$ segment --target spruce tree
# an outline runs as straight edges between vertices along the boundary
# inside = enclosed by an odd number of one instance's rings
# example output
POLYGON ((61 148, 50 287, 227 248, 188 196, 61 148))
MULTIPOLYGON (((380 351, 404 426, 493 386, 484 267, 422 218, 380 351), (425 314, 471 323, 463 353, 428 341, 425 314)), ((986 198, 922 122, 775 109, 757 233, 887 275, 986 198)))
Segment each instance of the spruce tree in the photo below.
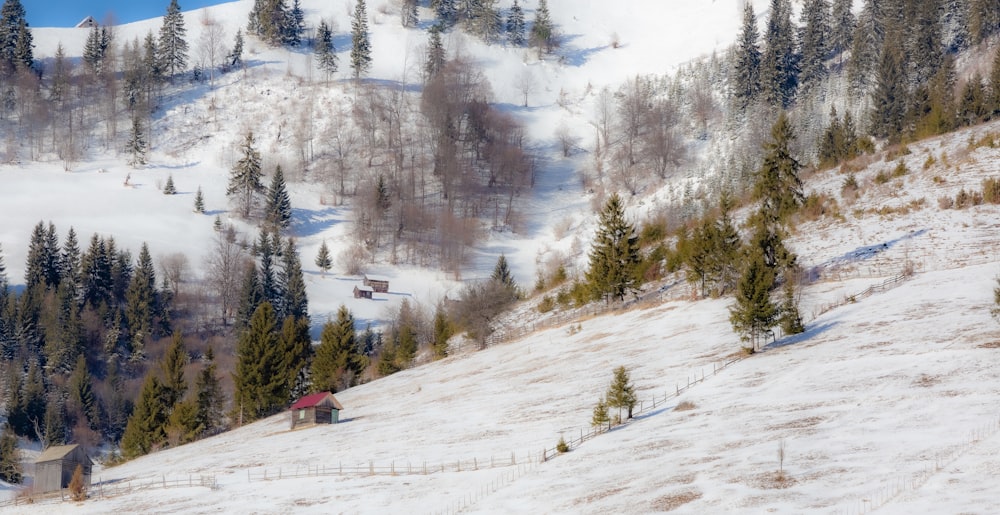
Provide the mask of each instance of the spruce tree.
POLYGON ((904 117, 907 99, 907 84, 902 44, 898 35, 894 34, 886 39, 878 65, 875 71, 875 84, 872 96, 870 119, 870 129, 873 136, 895 140, 902 134, 904 117))
POLYGON ((232 418, 239 424, 247 423, 273 414, 285 406, 289 395, 287 372, 283 367, 286 363, 286 357, 278 345, 277 322, 274 309, 269 302, 264 302, 256 309, 247 328, 239 334, 237 346, 237 363, 233 373, 234 393, 232 418))
POLYGON ((429 36, 428 42, 427 59, 424 67, 425 77, 429 80, 435 77, 441 70, 444 66, 446 61, 446 55, 441 36, 443 29, 442 25, 439 23, 431 27, 428 32, 429 36))
POLYGON ((30 69, 33 64, 32 50, 33 46, 32 37, 26 19, 26 11, 19 0, 5 0, 0 8, 0 76, 10 76, 16 71, 22 69, 30 69))
POLYGON ((271 182, 266 192, 267 198, 265 210, 265 220, 277 229, 286 229, 291 225, 292 211, 290 201, 281 167, 277 166, 271 182))
POLYGON ((223 419, 222 412, 222 405, 224 401, 224 396, 217 372, 217 366, 214 360, 214 350, 210 344, 204 355, 204 364, 195 380, 195 393, 197 401, 197 422, 205 434, 211 434, 221 427, 223 419))
POLYGON ((159 367, 163 377, 161 398, 167 411, 172 410, 183 398, 188 388, 184 374, 184 370, 188 363, 188 356, 181 332, 174 332, 171 343, 163 357, 159 367))
POLYGON ((504 254, 501 254, 496 263, 491 279, 498 282, 509 289, 513 292, 517 292, 517 285, 507 263, 507 261, 504 254))
POLYGON ((227 189, 227 195, 236 198, 241 213, 244 218, 249 218, 255 204, 255 197, 264 190, 262 182, 261 159, 260 153, 254 148, 255 142, 252 131, 248 131, 241 148, 242 156, 233 167, 227 189))
POLYGON ((830 19, 830 7, 827 0, 805 0, 801 14, 800 22, 802 26, 799 36, 800 82, 804 90, 808 91, 822 82, 828 76, 825 62, 829 54, 830 48, 829 36, 831 28, 830 19))
POLYGON ((605 397, 608 408, 618 408, 619 412, 617 421, 621 422, 621 410, 625 408, 628 420, 632 418, 633 410, 637 402, 637 398, 627 370, 624 366, 620 366, 614 369, 614 376, 605 397))
POLYGON ((46 447, 65 444, 67 437, 66 407, 63 398, 62 392, 57 389, 48 396, 41 426, 44 430, 41 443, 46 447))
POLYGON ((454 333, 451 323, 448 318, 443 304, 439 303, 436 309, 434 319, 434 338, 433 347, 435 358, 443 358, 447 356, 448 352, 448 341, 454 333))
POLYGON ((326 242, 324 239, 319 249, 315 261, 316 266, 319 268, 324 276, 332 267, 332 259, 326 242))
POLYGON ((457 20, 457 13, 456 0, 436 0, 434 7, 435 13, 438 20, 437 24, 443 28, 447 28, 453 26, 457 20))
POLYGON ((530 40, 533 45, 537 47, 539 58, 544 53, 551 52, 556 43, 556 39, 555 28, 550 15, 547 4, 547 0, 539 0, 538 7, 536 8, 534 21, 531 28, 530 35, 530 40))
POLYGON ((170 445, 184 444, 194 441, 203 433, 205 428, 200 424, 197 399, 193 398, 189 398, 180 401, 175 404, 169 416, 165 429, 170 445))
POLYGON ((188 45, 185 39, 186 32, 183 15, 178 4, 177 0, 171 0, 163 20, 159 35, 158 53, 158 60, 162 70, 170 77, 187 69, 187 57, 188 45))
POLYGON ((351 67, 355 79, 358 79, 370 69, 372 61, 371 50, 371 46, 365 0, 357 0, 351 23, 352 31, 351 67))
POLYGON ((782 302, 779 307, 778 323, 784 335, 791 335, 803 333, 805 329, 804 323, 798 309, 798 301, 796 297, 796 282, 794 279, 794 273, 786 273, 783 288, 782 302))
POLYGON ((92 377, 87 367, 86 359, 81 354, 77 359, 76 365, 67 384, 68 401, 67 409, 76 420, 85 422, 90 429, 98 429, 100 422, 100 412, 92 382, 92 377))
POLYGON ((175 195, 177 192, 172 176, 172 174, 170 174, 163 188, 163 194, 168 195, 175 195))
POLYGON ((227 68, 232 69, 238 68, 243 66, 243 50, 244 42, 242 33, 242 29, 238 29, 235 35, 233 48, 226 57, 226 64, 227 68))
MULTIPOLYGON (((63 281, 70 281, 77 288, 79 287, 81 278, 81 252, 78 239, 74 229, 70 227, 65 238, 61 255, 59 262, 60 266, 60 275, 63 281)), ((2 261, 0 261, 0 290, 4 285, 3 270, 2 261)))
POLYGON ((801 180, 798 175, 802 165, 792 156, 792 148, 795 138, 791 124, 786 114, 782 111, 771 130, 771 137, 764 145, 765 156, 754 182, 753 199, 761 202, 760 213, 765 217, 766 223, 785 223, 800 207, 804 199, 801 180))
POLYGON ((333 36, 331 28, 325 21, 321 21, 316 34, 316 39, 314 45, 314 53, 319 69, 327 74, 327 78, 337 72, 338 68, 338 60, 333 42, 333 36))
POLYGON ((408 368, 411 364, 416 355, 418 348, 417 334, 415 326, 415 316, 408 302, 405 298, 401 304, 397 318, 396 337, 395 347, 396 349, 396 362, 400 369, 408 368))
POLYGON ((747 107, 757 96, 760 90, 760 66, 761 56, 758 44, 758 34, 757 23, 752 4, 747 2, 744 9, 743 25, 737 45, 733 68, 734 84, 733 93, 741 108, 747 107))
POLYGON ((289 315, 284 318, 281 329, 278 335, 278 346, 284 357, 284 362, 281 368, 285 376, 287 387, 285 394, 289 402, 293 401, 310 391, 311 381, 308 369, 312 356, 312 343, 310 335, 309 319, 305 317, 296 317, 289 315))
POLYGON ((791 21, 791 0, 770 0, 770 14, 764 36, 765 47, 761 60, 760 74, 761 88, 764 100, 770 105, 781 108, 787 107, 793 99, 798 83, 798 61, 794 46, 794 28, 791 21))
POLYGON ((5 423, 0 438, 0 479, 11 484, 20 484, 23 479, 23 469, 21 463, 21 458, 20 451, 17 445, 17 438, 9 424, 5 423))
POLYGON ((775 282, 775 272, 765 263, 763 253, 759 248, 751 246, 739 281, 735 293, 735 303, 730 308, 730 321, 735 332, 740 335, 741 340, 749 344, 751 350, 757 350, 762 336, 775 325, 779 310, 771 301, 770 294, 775 282))
POLYGON ((290 316, 299 319, 308 317, 308 301, 302 268, 298 252, 295 246, 294 239, 289 238, 282 252, 283 265, 280 279, 282 284, 281 291, 283 296, 280 313, 283 317, 290 316))
POLYGON ((194 202, 194 211, 200 214, 204 214, 205 212, 204 198, 201 187, 199 186, 196 192, 194 202))
POLYGON ((587 281, 596 297, 601 298, 624 300, 625 295, 636 288, 638 282, 634 272, 640 260, 637 237, 633 225, 625 220, 624 206, 619 195, 615 192, 608 200, 600 215, 599 226, 589 257, 589 269, 586 274, 587 281))
POLYGON ((238 332, 248 327, 250 319, 260 304, 266 300, 263 293, 256 267, 253 263, 249 263, 244 271, 240 292, 237 313, 234 322, 234 329, 238 332))
POLYGON ((120 445, 124 457, 129 459, 147 454, 166 441, 166 426, 168 419, 168 413, 163 403, 163 386, 155 373, 151 372, 147 374, 134 410, 129 419, 124 431, 120 445))
POLYGON ((304 13, 300 4, 300 0, 293 0, 291 8, 286 11, 286 15, 282 27, 282 43, 287 46, 296 47, 301 44, 301 38, 305 29, 304 20, 304 13))
POLYGON ((130 135, 126 145, 126 152, 129 156, 128 161, 129 166, 135 168, 139 168, 147 163, 148 142, 147 142, 141 119, 138 115, 133 115, 130 135))
POLYGON ((142 244, 134 275, 131 276, 126 293, 126 302, 125 313, 131 337, 130 360, 135 361, 143 359, 145 355, 145 342, 154 336, 153 319, 158 310, 155 271, 147 244, 142 244))
POLYGON ((831 24, 829 37, 830 49, 831 53, 838 56, 850 49, 856 22, 852 8, 853 4, 853 0, 832 0, 831 11, 831 24))
POLYGON ((591 422, 591 425, 596 428, 603 428, 610 425, 610 419, 608 413, 608 406, 604 396, 599 398, 599 399, 593 410, 591 422))
POLYGON ((359 357, 356 353, 357 343, 354 317, 345 305, 341 305, 337 313, 336 321, 328 320, 322 330, 319 345, 316 349, 312 362, 310 370, 313 391, 328 391, 335 392, 342 386, 348 386, 353 382, 354 376, 361 372, 359 357))
POLYGON ((517 0, 515 0, 508 14, 506 24, 507 39, 510 45, 519 47, 524 45, 525 41, 525 29, 526 25, 523 10, 517 0))
POLYGON ((403 27, 416 27, 419 22, 418 4, 417 0, 403 0, 401 7, 401 23, 403 27))

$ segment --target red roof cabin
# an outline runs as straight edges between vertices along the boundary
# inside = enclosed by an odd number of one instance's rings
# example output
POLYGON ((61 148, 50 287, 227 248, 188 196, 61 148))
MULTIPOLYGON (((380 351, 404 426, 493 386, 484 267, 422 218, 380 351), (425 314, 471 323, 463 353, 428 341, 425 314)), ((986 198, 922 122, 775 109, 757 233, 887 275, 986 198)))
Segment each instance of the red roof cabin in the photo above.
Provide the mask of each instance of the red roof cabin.
POLYGON ((339 412, 343 407, 331 392, 321 392, 304 396, 290 407, 291 419, 291 429, 319 424, 334 424, 339 422, 339 412))

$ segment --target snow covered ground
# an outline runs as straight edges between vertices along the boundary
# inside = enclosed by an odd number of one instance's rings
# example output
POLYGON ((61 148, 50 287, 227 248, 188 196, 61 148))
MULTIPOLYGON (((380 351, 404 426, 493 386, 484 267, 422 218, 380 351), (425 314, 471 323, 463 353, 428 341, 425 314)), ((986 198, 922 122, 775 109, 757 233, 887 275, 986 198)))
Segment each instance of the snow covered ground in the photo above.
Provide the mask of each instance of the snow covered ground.
MULTIPOLYGON (((808 179, 806 188, 836 197, 842 219, 825 218, 801 225, 790 243, 805 266, 824 266, 823 279, 805 289, 801 308, 809 330, 713 374, 713 368, 740 355, 729 325, 726 299, 666 303, 583 320, 479 352, 463 349, 454 356, 336 394, 345 408, 339 425, 290 431, 285 414, 205 440, 93 472, 108 495, 117 487, 213 476, 218 487, 153 488, 89 502, 6 507, 18 513, 386 513, 441 512, 641 513, 673 509, 685 513, 864 513, 878 508, 887 513, 988 513, 996 506, 1000 415, 996 407, 1000 329, 989 315, 998 257, 996 205, 941 211, 937 198, 975 187, 994 171, 1000 150, 968 147, 970 133, 1000 132, 997 124, 910 146, 905 177, 876 185, 875 174, 896 167, 896 159, 874 161, 855 174, 863 192, 853 203, 839 197, 845 175, 831 170, 808 179), (592 408, 619 364, 628 367, 644 403, 675 391, 695 378, 706 378, 666 405, 552 460, 538 462, 541 451, 588 430, 592 408), (893 289, 828 311, 824 310, 908 267, 917 273, 893 289), (286 478, 291 475, 342 468, 391 468, 397 475, 352 474, 286 478)), ((232 156, 245 128, 268 118, 276 100, 300 97, 307 55, 251 47, 252 81, 234 73, 220 78, 214 90, 199 89, 174 99, 157 123, 150 166, 136 172, 117 155, 97 155, 64 171, 60 161, 0 166, 1 241, 9 275, 16 284, 22 276, 29 233, 38 220, 54 221, 62 237, 71 225, 84 243, 96 231, 135 251, 146 240, 154 256, 185 252, 198 276, 212 240, 214 215, 228 219, 224 189, 232 156), (156 186, 171 173, 181 195, 163 196, 156 186), (192 213, 193 192, 202 187, 209 215, 192 213), (222 112, 209 112, 213 97, 222 112)), ((567 37, 562 60, 539 61, 523 50, 488 48, 455 35, 448 52, 466 52, 482 62, 499 102, 526 122, 546 164, 528 203, 527 232, 492 236, 464 278, 487 275, 500 251, 505 252, 520 283, 529 285, 547 252, 581 252, 593 232, 590 199, 580 188, 581 158, 561 159, 552 134, 562 121, 587 135, 594 92, 638 73, 660 73, 731 43, 742 14, 737 2, 645 1, 628 10, 599 1, 550 0, 552 14, 567 37), (524 109, 513 78, 528 68, 540 85, 524 109), (610 47, 614 32, 622 44, 610 47)), ((347 209, 322 203, 322 186, 294 182, 291 191, 312 313, 317 323, 343 303, 363 322, 384 319, 403 297, 431 305, 459 283, 439 273, 377 265, 371 272, 391 278, 393 293, 374 302, 353 300, 350 292, 358 278, 335 272, 323 278, 311 263, 321 242, 343 242, 351 220, 347 209)), ((416 32, 401 29, 396 18, 371 5, 375 79, 414 82, 416 32)), ((70 53, 82 47, 83 31, 41 28, 35 37, 38 56, 51 56, 59 39, 70 53)), ((351 2, 302 1, 309 20, 335 16, 343 35, 351 2)), ((252 2, 244 0, 207 9, 232 34, 243 24, 252 2)), ((125 38, 159 28, 154 20, 120 27, 125 38)), ((274 127, 257 131, 265 149, 278 148, 274 127)), ((191 40, 197 38, 197 13, 186 13, 191 40)), ((329 99, 344 102, 347 84, 336 84, 329 99)), ((753 2, 759 14, 767 2, 753 2)))

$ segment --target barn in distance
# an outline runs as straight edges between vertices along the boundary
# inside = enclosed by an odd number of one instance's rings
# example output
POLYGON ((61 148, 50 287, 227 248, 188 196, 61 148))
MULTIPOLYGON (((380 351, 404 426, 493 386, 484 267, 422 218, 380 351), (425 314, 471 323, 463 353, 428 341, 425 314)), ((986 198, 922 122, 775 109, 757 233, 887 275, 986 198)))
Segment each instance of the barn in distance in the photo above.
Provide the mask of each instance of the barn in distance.
POLYGON ((83 448, 76 444, 49 447, 37 458, 35 465, 34 492, 39 493, 58 491, 68 487, 71 481, 75 470, 79 464, 82 468, 84 485, 89 488, 91 481, 92 461, 83 448))
POLYGON ((339 422, 339 411, 344 409, 331 392, 320 392, 302 397, 290 407, 291 419, 291 429, 321 424, 335 424, 339 422))

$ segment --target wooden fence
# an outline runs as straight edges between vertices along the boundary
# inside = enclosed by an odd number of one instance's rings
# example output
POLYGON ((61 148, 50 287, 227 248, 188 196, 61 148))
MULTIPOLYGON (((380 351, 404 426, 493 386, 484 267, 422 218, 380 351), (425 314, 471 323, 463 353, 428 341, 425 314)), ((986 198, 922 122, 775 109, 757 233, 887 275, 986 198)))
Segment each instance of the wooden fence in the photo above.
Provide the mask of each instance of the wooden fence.
POLYGON ((904 281, 910 278, 914 274, 905 272, 886 279, 880 283, 871 286, 860 292, 855 294, 847 295, 840 301, 822 305, 813 313, 813 319, 817 318, 821 315, 839 307, 856 302, 877 293, 881 293, 891 289, 897 286, 904 281))
MULTIPOLYGON (((168 479, 164 476, 134 480, 117 481, 99 481, 90 485, 86 492, 88 499, 104 499, 146 490, 185 487, 204 487, 212 489, 218 489, 217 478, 213 475, 190 475, 185 478, 176 478, 168 479)), ((45 504, 58 503, 72 500, 72 494, 67 488, 59 491, 40 493, 33 493, 27 492, 13 499, 0 502, 0 507, 33 504, 45 504)))
POLYGON ((309 477, 332 476, 370 476, 385 475, 389 476, 408 475, 426 475, 449 472, 460 472, 515 467, 539 459, 530 455, 518 458, 513 452, 508 456, 497 457, 492 456, 488 459, 459 460, 434 464, 391 461, 388 465, 376 465, 371 460, 366 464, 345 465, 341 463, 335 466, 327 465, 267 468, 246 471, 249 482, 309 477))

